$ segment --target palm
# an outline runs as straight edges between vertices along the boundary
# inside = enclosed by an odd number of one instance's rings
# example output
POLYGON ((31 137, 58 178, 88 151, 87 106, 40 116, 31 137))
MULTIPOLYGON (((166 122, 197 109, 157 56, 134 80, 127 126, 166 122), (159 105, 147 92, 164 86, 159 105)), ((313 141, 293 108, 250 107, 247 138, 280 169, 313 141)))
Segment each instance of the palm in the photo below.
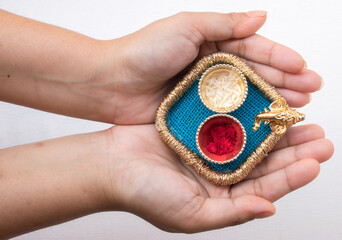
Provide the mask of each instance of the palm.
POLYGON ((274 201, 291 191, 308 183, 318 174, 319 169, 318 164, 313 158, 323 161, 329 158, 331 146, 327 140, 322 139, 323 132, 319 127, 312 125, 292 128, 287 135, 287 140, 283 139, 277 146, 275 151, 256 168, 245 181, 230 187, 217 186, 200 177, 182 162, 176 154, 163 143, 153 125, 129 126, 117 126, 112 128, 114 145, 120 147, 115 150, 121 153, 121 158, 115 163, 115 171, 111 175, 116 177, 115 187, 124 188, 121 192, 125 193, 122 200, 125 209, 143 217, 160 228, 171 231, 196 231, 237 224, 260 216, 259 212, 271 214, 273 207, 269 201, 274 201), (306 151, 306 149, 315 149, 315 145, 320 146, 321 151, 306 151), (254 215, 250 216, 245 212, 255 212, 258 216, 254 215), (287 161, 275 161, 280 158, 287 161), (120 141, 120 145, 116 145, 116 141, 120 141), (292 153, 297 150, 297 154, 292 153))

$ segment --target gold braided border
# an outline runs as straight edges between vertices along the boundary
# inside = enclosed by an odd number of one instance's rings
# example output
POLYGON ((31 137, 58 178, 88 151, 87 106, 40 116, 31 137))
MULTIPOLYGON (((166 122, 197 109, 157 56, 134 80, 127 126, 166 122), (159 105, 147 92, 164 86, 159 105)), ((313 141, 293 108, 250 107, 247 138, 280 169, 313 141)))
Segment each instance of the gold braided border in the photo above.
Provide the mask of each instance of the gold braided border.
POLYGON ((208 68, 217 63, 222 63, 231 64, 242 72, 255 85, 268 97, 273 101, 283 98, 275 89, 257 74, 243 61, 234 55, 222 52, 220 52, 204 57, 198 61, 176 86, 163 100, 158 107, 155 120, 156 127, 165 143, 170 147, 184 160, 187 165, 191 166, 196 170, 198 174, 206 178, 210 181, 218 185, 229 185, 234 184, 244 179, 259 162, 263 159, 279 140, 282 137, 272 131, 265 139, 237 169, 228 173, 223 173, 217 172, 210 168, 209 164, 197 154, 193 152, 175 137, 168 129, 166 120, 168 112, 173 105, 187 90, 202 73, 208 68))

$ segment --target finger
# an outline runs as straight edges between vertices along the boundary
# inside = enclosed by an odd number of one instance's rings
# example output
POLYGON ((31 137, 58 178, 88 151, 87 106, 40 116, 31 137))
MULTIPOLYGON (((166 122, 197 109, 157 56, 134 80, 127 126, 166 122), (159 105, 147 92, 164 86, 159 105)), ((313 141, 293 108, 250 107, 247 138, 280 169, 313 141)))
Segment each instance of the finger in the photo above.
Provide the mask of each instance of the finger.
POLYGON ((292 146, 298 145, 304 143, 318 139, 324 138, 325 137, 325 133, 323 129, 323 128, 318 125, 314 124, 310 124, 308 125, 303 125, 299 126, 291 127, 287 130, 287 132, 274 147, 272 150, 273 151, 286 148, 292 146))
POLYGON ((316 159, 320 163, 328 160, 332 155, 334 151, 333 144, 329 140, 325 139, 319 139, 315 140, 301 144, 275 151, 269 154, 269 156, 264 160, 250 173, 246 179, 253 179, 270 174, 284 168, 289 166, 294 163, 301 160, 301 159, 310 158, 316 159))
POLYGON ((205 13, 183 12, 178 14, 174 17, 168 19, 177 21, 175 25, 180 32, 188 39, 189 39, 198 46, 205 41, 215 41, 226 40, 232 38, 241 38, 249 36, 255 33, 264 23, 266 19, 266 12, 260 11, 252 11, 254 12, 242 13, 232 13, 226 14, 209 12, 205 13))
POLYGON ((253 196, 243 196, 232 199, 226 198, 209 198, 205 199, 200 208, 196 213, 192 213, 191 220, 182 223, 182 231, 188 232, 190 233, 208 230, 221 228, 225 227, 240 224, 252 220, 256 218, 262 218, 270 216, 275 213, 275 208, 272 203, 266 200, 259 197, 253 196))
POLYGON ((285 99, 289 105, 289 106, 297 108, 302 107, 310 103, 311 99, 311 94, 309 93, 304 93, 292 90, 290 90, 283 88, 277 88, 277 90, 285 99))
POLYGON ((291 49, 278 43, 272 41, 268 39, 258 35, 253 35, 242 39, 232 39, 224 41, 218 42, 217 46, 220 51, 230 52, 246 59, 252 61, 271 66, 283 71, 294 73, 296 73, 304 69, 305 65, 306 65, 304 60, 298 53, 291 49))
POLYGON ((317 177, 319 173, 320 167, 319 163, 315 159, 307 158, 294 163, 287 167, 265 176, 258 178, 245 181, 235 185, 233 187, 231 190, 231 197, 238 197, 244 195, 253 195, 261 197, 273 202, 277 200, 287 194, 307 184, 317 177))
POLYGON ((284 88, 301 92, 313 92, 317 91, 321 89, 323 83, 322 79, 318 74, 311 70, 306 69, 298 73, 290 73, 279 70, 273 67, 268 66, 263 64, 256 63, 252 61, 245 60, 247 64, 251 66, 258 74, 264 78, 267 82, 276 87, 284 88))
POLYGON ((201 59, 203 57, 214 53, 217 52, 217 48, 215 42, 210 42, 206 41, 202 44, 201 44, 198 55, 197 59, 201 59))

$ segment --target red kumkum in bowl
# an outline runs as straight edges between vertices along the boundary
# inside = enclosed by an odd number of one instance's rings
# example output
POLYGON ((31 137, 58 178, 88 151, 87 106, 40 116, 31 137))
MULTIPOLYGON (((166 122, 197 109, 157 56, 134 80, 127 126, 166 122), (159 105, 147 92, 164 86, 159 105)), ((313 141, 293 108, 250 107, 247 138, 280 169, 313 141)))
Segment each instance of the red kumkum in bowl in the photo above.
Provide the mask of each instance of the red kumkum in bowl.
POLYGON ((197 131, 196 137, 196 141, 197 147, 199 151, 205 159, 213 163, 220 164, 224 164, 233 161, 243 152, 246 141, 246 134, 244 128, 240 122, 235 118, 229 115, 220 114, 216 114, 207 118, 200 126, 197 131))

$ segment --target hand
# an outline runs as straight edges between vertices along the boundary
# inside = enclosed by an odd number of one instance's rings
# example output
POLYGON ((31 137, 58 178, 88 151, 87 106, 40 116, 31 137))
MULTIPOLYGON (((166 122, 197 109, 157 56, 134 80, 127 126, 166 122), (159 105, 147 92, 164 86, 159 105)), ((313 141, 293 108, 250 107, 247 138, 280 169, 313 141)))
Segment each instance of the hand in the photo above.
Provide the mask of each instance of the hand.
MULTIPOLYGON (((332 143, 324 139, 324 132, 318 126, 304 126, 291 128, 274 150, 244 181, 230 187, 219 187, 201 178, 183 163, 161 140, 153 125, 136 126, 116 126, 104 132, 79 135, 4 149, 0 151, 1 175, 1 197, 0 238, 5 238, 95 212, 106 210, 126 210, 141 216, 162 229, 172 231, 197 232, 237 224, 253 219, 272 215, 275 210, 271 202, 308 183, 317 176, 319 168, 318 163, 327 160, 333 153, 332 143)), ((197 58, 218 51, 227 51, 241 56, 268 81, 277 87, 292 106, 304 106, 309 100, 309 93, 319 89, 322 82, 318 74, 305 69, 305 62, 298 54, 287 48, 254 34, 265 21, 265 14, 261 12, 233 14, 201 13, 183 13, 158 21, 131 35, 113 41, 98 41, 58 28, 19 17, 0 10, 2 38, 0 44, 7 46, 0 58, 2 78, 1 100, 76 117, 121 124, 153 123, 156 106, 177 80, 176 75, 197 58)))
POLYGON ((163 143, 153 125, 144 125, 140 126, 116 126, 108 130, 110 134, 108 145, 112 156, 117 156, 107 162, 110 166, 102 168, 109 171, 100 176, 109 176, 109 184, 105 182, 106 191, 116 209, 128 211, 140 216, 163 230, 175 232, 197 232, 239 224, 257 218, 264 218, 274 214, 275 208, 272 203, 283 196, 307 184, 319 174, 319 162, 323 162, 330 158, 333 151, 333 147, 330 141, 325 139, 323 130, 318 125, 309 125, 290 128, 287 133, 263 162, 256 167, 244 181, 229 187, 217 186, 200 177, 190 168, 184 165, 177 155, 163 143))
POLYGON ((333 145, 324 138, 324 132, 320 127, 313 125, 290 128, 285 136, 263 162, 257 166, 245 180, 230 187, 217 186, 200 177, 180 161, 176 154, 163 143, 153 125, 142 125, 140 126, 116 126, 104 131, 77 135, 3 149, 0 151, 1 179, 0 207, 2 211, 0 217, 0 239, 7 239, 14 236, 89 214, 109 210, 129 211, 140 216, 160 228, 168 231, 197 232, 238 224, 252 219, 270 216, 275 210, 272 202, 286 194, 308 183, 317 176, 319 169, 318 163, 326 160, 332 155, 333 145))
POLYGON ((0 74, 5 77, 1 78, 0 100, 69 116, 118 124, 140 124, 153 123, 156 109, 163 97, 170 90, 192 62, 205 55, 219 51, 231 52, 245 59, 267 81, 276 86, 291 106, 301 107, 310 101, 310 93, 318 90, 322 83, 321 78, 315 73, 306 69, 304 59, 294 51, 255 34, 266 19, 266 14, 262 12, 236 13, 227 14, 217 13, 182 13, 156 22, 130 35, 110 41, 100 41, 63 29, 31 20, 0 10, 0 24, 1 34, 6 37, 0 39, 0 45, 7 46, 0 56, 0 74), (22 39, 31 39, 23 42, 22 39))
POLYGON ((251 12, 249 13, 232 13, 228 14, 214 13, 180 13, 168 18, 157 21, 135 33, 121 38, 103 43, 104 59, 97 76, 90 83, 94 88, 96 92, 101 92, 100 97, 113 106, 104 110, 106 114, 104 121, 120 124, 142 124, 154 122, 155 111, 162 98, 174 85, 177 79, 177 74, 188 67, 194 60, 218 51, 230 52, 243 58, 249 64, 267 81, 274 85, 286 99, 291 106, 298 107, 305 106, 310 100, 310 93, 319 90, 322 84, 322 79, 315 72, 305 69, 305 62, 301 56, 292 50, 286 47, 254 34, 262 26, 266 19, 266 14, 262 12, 251 12))

